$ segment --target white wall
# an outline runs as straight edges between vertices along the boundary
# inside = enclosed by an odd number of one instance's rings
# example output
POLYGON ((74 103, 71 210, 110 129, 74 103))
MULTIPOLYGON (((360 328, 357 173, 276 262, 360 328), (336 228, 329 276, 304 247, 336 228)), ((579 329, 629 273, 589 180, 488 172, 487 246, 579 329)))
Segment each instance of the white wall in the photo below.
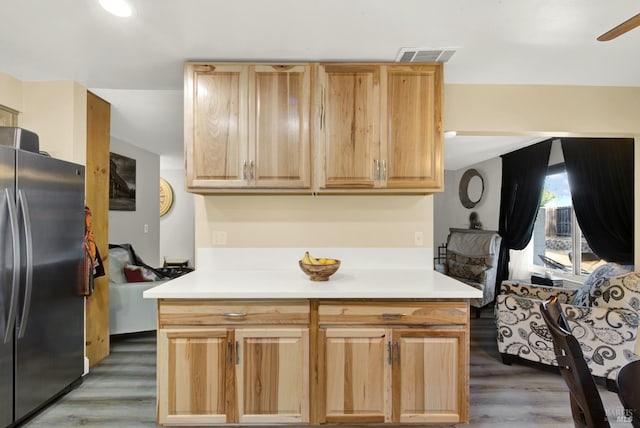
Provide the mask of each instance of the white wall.
POLYGON ((162 260, 167 259, 188 259, 192 267, 194 263, 194 195, 185 191, 184 179, 185 173, 184 169, 162 169, 160 172, 161 176, 171 185, 174 193, 174 199, 172 207, 164 216, 160 218, 160 256, 162 260))
POLYGON ((495 158, 455 171, 445 171, 445 192, 434 195, 434 233, 435 245, 445 243, 450 228, 469 228, 469 215, 474 211, 478 213, 479 220, 483 225, 484 230, 498 230, 501 178, 502 167, 501 158, 495 158), (469 169, 476 169, 484 179, 484 191, 481 199, 474 208, 468 209, 463 206, 459 198, 459 186, 463 173, 469 169))
POLYGON ((115 244, 130 243, 144 262, 153 267, 162 266, 159 252, 160 242, 159 193, 159 179, 160 175, 158 155, 139 148, 128 143, 112 137, 110 151, 136 160, 136 211, 109 211, 109 244, 115 244), (146 224, 149 232, 144 232, 146 224))

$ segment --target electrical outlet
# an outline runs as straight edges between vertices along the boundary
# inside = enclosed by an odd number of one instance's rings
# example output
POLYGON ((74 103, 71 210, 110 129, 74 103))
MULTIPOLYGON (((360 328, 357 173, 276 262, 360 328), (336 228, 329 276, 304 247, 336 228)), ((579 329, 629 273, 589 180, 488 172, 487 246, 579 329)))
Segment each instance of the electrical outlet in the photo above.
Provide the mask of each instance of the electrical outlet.
POLYGON ((422 246, 424 245, 424 241, 423 232, 419 231, 418 231, 414 233, 414 245, 417 246, 422 246))
POLYGON ((216 245, 226 245, 227 243, 227 235, 225 231, 213 231, 213 244, 216 245))

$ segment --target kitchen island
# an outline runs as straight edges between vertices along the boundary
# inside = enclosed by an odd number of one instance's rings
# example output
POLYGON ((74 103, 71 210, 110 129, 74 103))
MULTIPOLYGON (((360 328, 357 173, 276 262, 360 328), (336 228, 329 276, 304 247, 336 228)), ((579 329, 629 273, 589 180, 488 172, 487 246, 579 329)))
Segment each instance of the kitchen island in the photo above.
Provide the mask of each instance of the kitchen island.
POLYGON ((481 296, 482 292, 432 270, 432 252, 419 248, 342 248, 309 250, 321 256, 341 258, 342 266, 327 282, 313 282, 296 266, 305 249, 230 249, 198 249, 198 268, 193 272, 146 291, 143 297, 158 299, 158 349, 157 380, 158 422, 165 425, 376 423, 433 424, 468 422, 469 344, 469 299, 481 296))

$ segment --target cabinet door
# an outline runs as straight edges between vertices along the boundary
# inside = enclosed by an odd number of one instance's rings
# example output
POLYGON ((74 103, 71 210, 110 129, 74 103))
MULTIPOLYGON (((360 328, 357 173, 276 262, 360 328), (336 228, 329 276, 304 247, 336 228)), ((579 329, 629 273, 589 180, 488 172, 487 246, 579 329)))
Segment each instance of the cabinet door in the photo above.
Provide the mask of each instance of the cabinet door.
POLYGON ((270 328, 266 329, 240 328, 235 332, 236 344, 237 406, 240 423, 307 423, 309 419, 309 333, 307 328, 270 328))
POLYGON ((469 345, 465 330, 412 330, 396 329, 394 334, 393 399, 393 422, 398 423, 457 423, 467 420, 468 384, 468 359, 465 350, 469 345))
POLYGON ((320 167, 320 186, 324 188, 373 188, 376 184, 378 170, 376 166, 380 159, 379 147, 380 95, 380 69, 378 65, 336 64, 319 65, 318 75, 320 103, 319 111, 318 138, 321 159, 323 163, 320 167))
POLYGON ((321 386, 323 401, 322 422, 337 423, 382 423, 391 421, 391 380, 390 349, 391 343, 390 330, 379 328, 328 328, 320 330, 320 364, 325 384, 321 386))
POLYGON ((386 153, 382 174, 388 188, 420 188, 442 190, 444 169, 443 163, 442 102, 442 68, 437 65, 386 65, 386 93, 384 98, 386 105, 385 111, 386 117, 382 122, 384 128, 383 133, 384 149, 386 153))
POLYGON ((185 156, 187 178, 187 185, 191 190, 206 189, 212 187, 241 187, 247 185, 248 145, 248 65, 186 63, 185 70, 185 156))
POLYGON ((233 388, 233 369, 231 347, 233 340, 233 333, 225 329, 202 329, 198 330, 182 329, 160 329, 158 333, 158 418, 159 424, 176 425, 186 425, 233 422, 232 417, 226 417, 232 412, 233 388))
POLYGON ((310 188, 309 125, 309 118, 311 83, 310 65, 256 65, 251 80, 254 86, 251 90, 250 109, 251 115, 249 140, 255 143, 254 152, 250 160, 251 185, 257 187, 286 188, 310 188))

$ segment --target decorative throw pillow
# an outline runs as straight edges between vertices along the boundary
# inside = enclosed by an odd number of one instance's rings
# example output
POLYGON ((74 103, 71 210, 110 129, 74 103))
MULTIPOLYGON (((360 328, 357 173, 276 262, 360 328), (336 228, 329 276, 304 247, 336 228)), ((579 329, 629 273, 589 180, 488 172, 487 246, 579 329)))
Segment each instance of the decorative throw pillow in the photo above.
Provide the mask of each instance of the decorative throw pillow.
POLYGON ((456 277, 463 278, 471 280, 475 282, 484 282, 485 276, 485 271, 487 270, 487 266, 481 265, 463 263, 453 260, 448 260, 448 274, 456 277))
POLYGON ((625 308, 636 312, 640 310, 640 273, 636 272, 629 272, 624 274, 608 278, 590 297, 592 306, 611 308, 625 308))
POLYGON ((157 279, 156 275, 151 271, 142 266, 130 265, 126 265, 123 270, 126 278, 128 282, 145 282, 156 281, 157 279))
POLYGON ((452 260, 461 263, 471 265, 480 265, 484 267, 493 266, 492 261, 492 256, 481 256, 475 257, 462 255, 454 252, 448 251, 447 254, 447 260, 452 260))
POLYGON ((109 282, 112 283, 120 284, 128 282, 126 277, 124 274, 124 266, 131 264, 132 260, 129 253, 126 249, 118 247, 109 248, 109 282))
POLYGON ((610 278, 630 272, 626 267, 616 263, 607 263, 595 269, 587 278, 582 286, 576 294, 573 301, 573 305, 580 306, 591 306, 596 295, 600 293, 598 290, 603 287, 607 287, 610 278))

